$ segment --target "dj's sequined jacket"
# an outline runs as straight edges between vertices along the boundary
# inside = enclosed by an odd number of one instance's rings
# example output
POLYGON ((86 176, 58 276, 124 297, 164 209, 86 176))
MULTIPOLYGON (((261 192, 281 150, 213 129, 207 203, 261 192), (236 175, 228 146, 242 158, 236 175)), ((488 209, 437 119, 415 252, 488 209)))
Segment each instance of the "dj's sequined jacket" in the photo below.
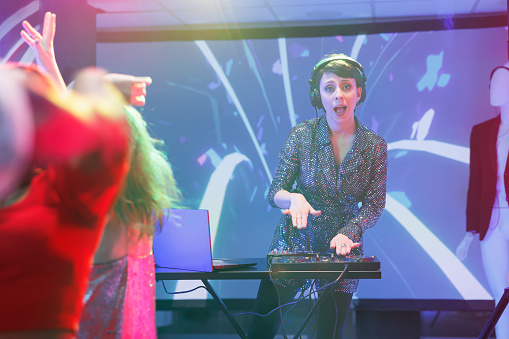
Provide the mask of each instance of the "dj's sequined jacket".
MULTIPOLYGON (((383 138, 365 126, 355 118, 356 134, 352 147, 337 169, 335 164, 333 146, 329 137, 327 121, 325 115, 319 118, 305 121, 292 129, 279 155, 280 160, 268 196, 269 203, 275 208, 274 197, 279 190, 292 191, 293 183, 297 183, 294 192, 301 192, 314 209, 322 211, 320 216, 309 215, 307 227, 301 230, 293 227, 291 217, 283 214, 277 225, 269 252, 276 250, 322 252, 329 249, 332 238, 339 234, 344 234, 354 242, 361 242, 364 232, 375 225, 384 209, 386 200, 387 154, 387 144, 383 138)), ((336 290, 351 293, 357 290, 358 280, 345 280, 336 290)), ((295 282, 286 280, 277 282, 297 288, 304 286, 305 281, 295 282)), ((362 245, 352 250, 353 255, 363 255, 362 245)))

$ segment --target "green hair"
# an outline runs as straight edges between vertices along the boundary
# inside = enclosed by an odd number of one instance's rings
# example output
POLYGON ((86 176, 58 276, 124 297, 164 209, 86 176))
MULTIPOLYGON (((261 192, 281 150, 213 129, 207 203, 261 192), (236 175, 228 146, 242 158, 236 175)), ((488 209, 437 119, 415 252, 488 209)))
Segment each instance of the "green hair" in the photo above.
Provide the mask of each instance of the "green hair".
POLYGON ((165 153, 159 149, 165 143, 161 140, 152 138, 147 129, 147 125, 139 112, 131 106, 126 106, 126 114, 131 134, 130 143, 132 155, 129 171, 124 182, 119 198, 114 208, 114 217, 129 227, 133 227, 140 231, 140 236, 154 234, 156 222, 162 220, 165 215, 165 210, 178 207, 181 199, 181 193, 174 178, 172 168, 165 153))

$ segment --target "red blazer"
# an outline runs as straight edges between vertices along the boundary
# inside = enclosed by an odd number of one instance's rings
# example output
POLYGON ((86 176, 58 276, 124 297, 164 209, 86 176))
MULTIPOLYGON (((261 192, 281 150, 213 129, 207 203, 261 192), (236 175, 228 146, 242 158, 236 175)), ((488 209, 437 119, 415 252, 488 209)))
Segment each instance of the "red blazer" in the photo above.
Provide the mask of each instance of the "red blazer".
POLYGON ((466 217, 467 215, 467 231, 475 231, 480 234, 480 240, 483 240, 488 229, 496 194, 497 168, 497 156, 496 143, 500 121, 500 115, 494 118, 474 126, 471 133, 470 142, 470 173, 467 200, 466 217))

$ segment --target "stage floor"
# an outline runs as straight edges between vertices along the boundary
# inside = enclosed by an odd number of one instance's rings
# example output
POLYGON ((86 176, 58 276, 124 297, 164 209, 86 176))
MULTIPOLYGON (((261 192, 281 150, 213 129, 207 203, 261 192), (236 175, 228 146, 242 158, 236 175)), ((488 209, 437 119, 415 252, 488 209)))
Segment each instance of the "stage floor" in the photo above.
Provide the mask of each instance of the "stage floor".
MULTIPOLYGON (((376 338, 441 339, 477 339, 490 315, 488 311, 417 311, 385 312, 361 313, 351 309, 344 332, 345 338, 354 339, 373 339, 373 333, 377 333, 376 338)), ((191 308, 157 313, 160 318, 166 317, 166 325, 158 327, 158 338, 164 339, 168 338, 181 339, 200 339, 239 338, 233 328, 224 315, 217 309, 206 308, 191 308)), ((287 334, 295 333, 306 315, 305 310, 301 309, 296 311, 290 323, 285 328, 287 334)), ((246 333, 251 323, 251 315, 242 315, 235 318, 246 333)), ((302 338, 312 338, 314 328, 311 322, 304 332, 302 338)), ((232 309, 234 314, 240 310, 232 309)), ((283 337, 278 335, 278 339, 283 337)))

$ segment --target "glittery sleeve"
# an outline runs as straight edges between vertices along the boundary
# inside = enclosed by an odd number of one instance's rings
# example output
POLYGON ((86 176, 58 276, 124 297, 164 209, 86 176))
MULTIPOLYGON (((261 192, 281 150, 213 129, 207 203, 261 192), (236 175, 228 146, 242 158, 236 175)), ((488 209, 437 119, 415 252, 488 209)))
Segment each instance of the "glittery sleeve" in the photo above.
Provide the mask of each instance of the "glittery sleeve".
POLYGON ((274 202, 274 195, 281 190, 291 191, 293 184, 299 173, 300 164, 299 155, 299 136, 298 129, 301 128, 301 124, 293 128, 289 134, 279 154, 279 163, 276 169, 268 195, 268 201, 272 207, 279 208, 274 202))
POLYGON ((385 207, 386 199, 387 159, 387 145, 384 139, 373 133, 371 142, 372 146, 370 147, 371 167, 370 184, 365 192, 365 196, 362 201, 362 206, 356 216, 348 221, 346 225, 339 233, 348 236, 352 241, 357 242, 361 240, 364 232, 375 225, 383 211, 385 207))

